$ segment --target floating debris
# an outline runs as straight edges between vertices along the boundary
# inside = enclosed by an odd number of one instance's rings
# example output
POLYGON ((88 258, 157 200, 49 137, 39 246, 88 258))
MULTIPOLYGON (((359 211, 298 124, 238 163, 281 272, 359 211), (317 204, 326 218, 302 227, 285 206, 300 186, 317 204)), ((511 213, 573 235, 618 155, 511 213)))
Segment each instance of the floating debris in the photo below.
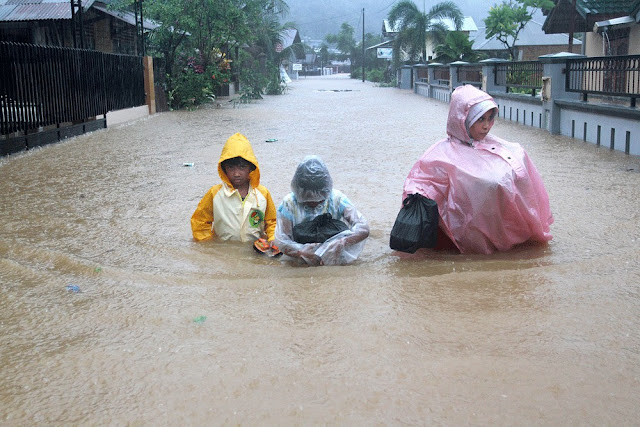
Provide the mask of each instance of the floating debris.
POLYGON ((194 324, 195 323, 202 323, 208 318, 205 316, 199 316, 193 319, 194 324))
POLYGON ((276 142, 279 140, 275 138, 269 138, 271 139, 267 139, 266 142, 276 142))
POLYGON ((80 288, 76 285, 67 285, 66 288, 67 291, 75 293, 79 293, 80 292, 80 288))
POLYGON ((194 163, 192 162, 184 162, 183 165, 185 167, 193 167, 194 165, 194 163))

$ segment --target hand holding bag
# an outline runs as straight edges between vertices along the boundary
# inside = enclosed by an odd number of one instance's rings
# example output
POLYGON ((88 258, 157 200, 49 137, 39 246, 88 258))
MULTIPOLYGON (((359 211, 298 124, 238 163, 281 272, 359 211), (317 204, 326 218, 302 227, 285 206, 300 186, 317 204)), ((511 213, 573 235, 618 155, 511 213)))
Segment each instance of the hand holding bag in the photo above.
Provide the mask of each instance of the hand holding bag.
POLYGON ((403 201, 403 206, 398 214, 390 235, 390 247, 395 250, 404 252, 413 253, 420 248, 431 248, 435 246, 437 235, 439 214, 436 202, 419 194, 409 194, 403 201))
POLYGON ((337 234, 350 228, 342 221, 337 219, 333 219, 330 213, 327 213, 316 216, 314 219, 300 223, 293 227, 293 239, 298 243, 306 244, 309 243, 322 243, 337 234))

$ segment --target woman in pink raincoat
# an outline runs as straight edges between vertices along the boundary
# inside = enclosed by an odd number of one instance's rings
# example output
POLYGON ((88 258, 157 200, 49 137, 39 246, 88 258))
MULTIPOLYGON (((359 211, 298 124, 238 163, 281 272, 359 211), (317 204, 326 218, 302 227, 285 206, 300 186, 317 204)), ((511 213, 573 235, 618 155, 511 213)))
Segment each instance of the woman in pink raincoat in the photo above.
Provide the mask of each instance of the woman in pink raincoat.
POLYGON ((480 253, 487 254, 497 251, 505 251, 518 244, 530 241, 545 242, 551 240, 550 226, 553 222, 548 196, 538 171, 523 148, 519 144, 506 141, 489 134, 499 107, 490 95, 470 85, 457 87, 452 94, 447 124, 447 138, 436 143, 427 150, 412 168, 404 182, 403 199, 409 194, 418 193, 437 202, 439 216, 438 241, 435 248, 456 248, 463 253, 480 253))

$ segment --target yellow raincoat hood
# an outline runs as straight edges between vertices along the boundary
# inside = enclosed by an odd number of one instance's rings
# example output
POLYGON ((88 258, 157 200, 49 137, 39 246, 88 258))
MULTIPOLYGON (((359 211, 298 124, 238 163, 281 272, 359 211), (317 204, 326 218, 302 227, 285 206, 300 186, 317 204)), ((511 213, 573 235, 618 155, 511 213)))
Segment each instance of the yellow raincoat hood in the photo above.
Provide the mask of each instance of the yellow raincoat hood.
POLYGON ((228 138, 222 150, 220 158, 218 162, 218 172, 221 179, 224 183, 230 187, 233 187, 222 167, 222 162, 231 158, 240 157, 255 165, 256 169, 251 172, 249 176, 251 188, 257 188, 260 182, 260 175, 259 164, 248 139, 243 135, 239 133, 236 133, 228 138))

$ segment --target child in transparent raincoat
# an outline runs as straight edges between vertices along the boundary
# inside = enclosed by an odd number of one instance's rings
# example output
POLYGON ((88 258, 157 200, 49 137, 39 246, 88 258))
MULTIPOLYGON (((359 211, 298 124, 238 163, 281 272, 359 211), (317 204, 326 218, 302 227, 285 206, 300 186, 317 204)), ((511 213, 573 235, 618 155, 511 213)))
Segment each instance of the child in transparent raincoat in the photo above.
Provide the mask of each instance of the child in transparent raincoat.
POLYGON ((369 236, 369 225, 365 218, 342 192, 333 188, 332 179, 324 162, 318 156, 307 156, 297 167, 291 182, 292 192, 285 196, 277 210, 277 222, 275 234, 275 242, 285 255, 303 260, 308 265, 342 265, 351 263, 356 260, 362 251, 365 243, 365 239, 369 236), (302 244, 295 241, 293 235, 293 228, 300 223, 311 220, 325 213, 331 214, 332 218, 342 220, 349 228, 321 243, 310 243, 302 244))
POLYGON ((550 226, 553 222, 548 196, 539 173, 526 152, 519 144, 506 141, 489 133, 498 112, 498 106, 490 95, 470 85, 459 86, 452 94, 447 124, 447 138, 432 145, 413 166, 404 183, 403 200, 410 194, 420 194, 436 202, 439 214, 438 241, 435 248, 455 248, 463 253, 490 253, 507 250, 518 244, 530 241, 543 242, 551 241, 550 226))

